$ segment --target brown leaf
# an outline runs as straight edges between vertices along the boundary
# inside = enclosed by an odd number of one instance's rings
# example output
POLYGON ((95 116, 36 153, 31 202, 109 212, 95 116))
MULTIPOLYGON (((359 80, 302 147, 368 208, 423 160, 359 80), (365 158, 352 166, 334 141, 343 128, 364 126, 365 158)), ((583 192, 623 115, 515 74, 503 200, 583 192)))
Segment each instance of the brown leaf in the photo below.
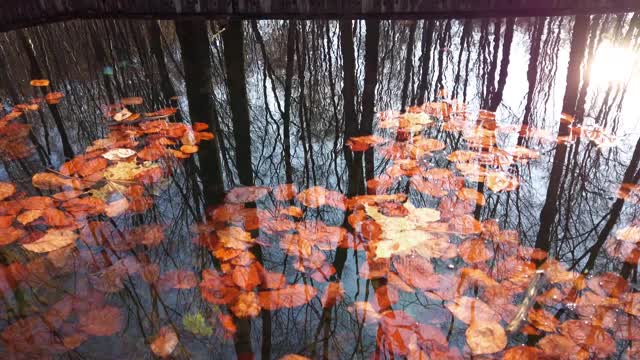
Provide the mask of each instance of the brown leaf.
POLYGON ((168 289, 172 288, 176 289, 190 289, 196 287, 198 283, 198 281, 195 275, 192 271, 182 270, 173 270, 165 273, 159 278, 158 283, 162 289, 168 289))
POLYGON ((78 237, 78 234, 71 230, 59 229, 50 229, 43 237, 33 242, 21 245, 26 249, 33 252, 41 253, 48 252, 62 248, 75 243, 75 241, 78 237))
POLYGON ((271 188, 260 186, 245 186, 243 187, 236 187, 231 190, 225 197, 225 202, 230 203, 237 204, 241 204, 245 203, 254 202, 262 198, 268 194, 271 188))
POLYGON ((107 305, 101 308, 95 309, 95 308, 85 313, 80 315, 79 320, 80 327, 82 331, 88 334, 98 336, 110 336, 121 330, 124 324, 122 310, 116 307, 107 305))
POLYGON ((169 356, 175 349, 178 343, 178 339, 177 335, 171 326, 163 326, 159 331, 154 341, 150 345, 152 352, 156 355, 162 358, 169 356))
POLYGON ((528 314, 529 322, 535 327, 546 332, 555 332, 556 329, 559 323, 558 319, 555 318, 554 315, 543 309, 531 309, 528 314))
POLYGON ((584 320, 568 320, 560 325, 560 332, 564 335, 568 337, 583 348, 591 353, 595 353, 601 357, 606 357, 615 352, 616 344, 612 337, 601 327, 584 320))
POLYGON ((492 249, 487 248, 484 241, 478 238, 467 240, 461 243, 458 248, 459 253, 462 258, 466 263, 471 264, 484 262, 492 258, 494 254, 492 249))
POLYGON ((61 227, 70 226, 74 224, 74 219, 67 213, 58 209, 54 208, 48 208, 44 210, 43 215, 42 215, 45 221, 49 226, 56 227, 61 227))
POLYGON ((446 304, 447 309, 457 318, 461 321, 467 324, 471 324, 474 322, 484 323, 482 322, 496 322, 500 320, 500 316, 495 312, 485 303, 482 300, 465 296, 461 296, 446 304))
POLYGON ((495 353, 504 349, 507 343, 507 339, 506 334, 502 326, 497 321, 472 321, 466 332, 466 337, 469 347, 474 355, 490 354, 495 353))

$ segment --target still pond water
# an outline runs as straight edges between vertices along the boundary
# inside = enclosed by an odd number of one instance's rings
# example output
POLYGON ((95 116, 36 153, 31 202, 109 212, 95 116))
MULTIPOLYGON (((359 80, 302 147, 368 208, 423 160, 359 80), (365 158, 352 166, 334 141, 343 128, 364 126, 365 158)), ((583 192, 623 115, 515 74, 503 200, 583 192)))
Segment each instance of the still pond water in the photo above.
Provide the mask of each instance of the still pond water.
POLYGON ((637 264, 640 259, 640 202, 639 81, 640 17, 629 14, 568 17, 414 21, 136 21, 114 20, 72 21, 10 32, 0 35, 0 264, 0 356, 4 359, 212 359, 399 359, 536 359, 640 358, 640 295, 637 291, 637 264))

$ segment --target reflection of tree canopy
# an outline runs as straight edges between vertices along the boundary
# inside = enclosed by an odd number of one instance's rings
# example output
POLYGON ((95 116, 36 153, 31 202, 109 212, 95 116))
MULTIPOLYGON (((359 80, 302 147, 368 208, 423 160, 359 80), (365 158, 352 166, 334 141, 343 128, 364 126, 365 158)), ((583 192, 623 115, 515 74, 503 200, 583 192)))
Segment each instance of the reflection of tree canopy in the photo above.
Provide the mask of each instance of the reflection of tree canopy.
MULTIPOLYGON (((63 229, 75 215, 104 205, 64 197, 75 206, 45 206, 42 198, 29 201, 31 209, 3 210, 0 220, 26 222, 0 229, 4 242, 16 241, 2 253, 4 329, 42 335, 35 341, 3 336, 4 342, 39 346, 75 357, 90 356, 92 349, 79 346, 90 338, 104 348, 115 341, 109 335, 122 329, 133 339, 158 340, 154 352, 179 334, 178 357, 209 353, 221 354, 261 352, 263 357, 284 355, 286 349, 315 357, 367 356, 383 352, 407 355, 418 350, 440 355, 453 346, 464 350, 467 334, 495 332, 493 317, 467 328, 470 307, 487 305, 506 314, 525 310, 530 322, 518 324, 502 319, 515 344, 528 334, 528 344, 549 352, 556 342, 574 351, 607 354, 607 339, 636 340, 609 323, 608 302, 624 293, 618 323, 635 323, 635 297, 614 273, 635 280, 637 256, 634 240, 636 204, 633 196, 615 196, 619 184, 637 185, 640 146, 630 137, 628 95, 633 78, 601 88, 590 83, 590 69, 601 45, 607 43, 638 50, 638 15, 623 14, 569 17, 408 21, 284 21, 184 22, 106 20, 65 22, 7 33, 0 40, 0 74, 6 112, 0 126, 1 178, 17 185, 5 198, 51 197, 54 187, 83 192, 95 184, 77 184, 107 167, 84 152, 99 139, 114 139, 105 119, 123 110, 114 104, 129 102, 131 112, 153 118, 159 108, 179 107, 168 127, 208 125, 217 139, 199 143, 199 155, 171 164, 171 174, 154 175, 152 166, 127 170, 143 176, 101 182, 91 195, 102 195, 113 216, 95 213, 105 224, 86 222, 87 230, 63 229), (222 221, 212 209, 235 184, 270 186, 292 182, 305 196, 274 198, 275 192, 258 190, 256 199, 235 200, 222 221), (377 213, 370 208, 337 204, 380 187, 390 194, 405 194, 416 208, 436 208, 443 219, 433 222, 387 198, 377 213), (380 230, 389 249, 433 255, 434 266, 379 258, 365 246, 380 230), (194 285, 210 272, 210 282, 220 296, 239 286, 244 292, 212 306, 194 285), (234 236, 220 249, 220 231, 240 226, 250 240, 241 247, 234 236), (516 161, 476 165, 487 158, 460 159, 503 150, 516 161), (420 343, 433 328, 415 328, 413 321, 436 326, 446 342, 420 343), (603 331, 601 347, 569 336, 588 331, 603 331), (452 233, 463 230, 479 239, 416 236, 424 231, 452 233), (77 236, 96 251, 57 251, 56 245, 72 244, 77 236), (418 217, 393 238, 394 215, 418 217), (458 98, 459 124, 438 103, 458 98), (543 247, 566 268, 542 259, 529 247, 543 247), (592 316, 603 323, 588 329, 570 319, 592 316), (507 302, 494 282, 518 285, 507 302), (580 272, 602 274, 581 285, 573 280, 580 272), (554 295, 578 306, 555 311, 554 295), (51 228, 57 229, 42 244, 28 245, 51 228), (50 79, 49 87, 29 87, 31 79, 50 79), (327 307, 327 290, 335 286, 337 301, 327 307), (538 280, 536 265, 557 277, 538 280), (70 305, 79 320, 60 319, 70 305), (382 122, 401 118, 409 124, 387 127, 382 122), (420 171, 446 167, 453 176, 420 171), (234 255, 243 256, 241 265, 220 259, 234 255), (283 274, 286 286, 265 283, 283 274), (53 253, 40 258, 20 248, 53 253), (301 283, 319 293, 306 298, 301 283), (406 114, 376 111, 409 107, 406 114), (87 301, 102 308, 90 317, 87 301), (151 187, 131 190, 131 180, 151 187), (415 244, 403 240, 406 234, 416 235, 415 244), (543 335, 551 325, 558 338, 543 335), (507 243, 518 234, 520 248, 507 243), (183 325, 184 315, 191 315, 189 330, 183 325), (79 297, 73 307, 65 293, 79 297), (459 253, 449 254, 446 244, 454 245, 459 253), (516 260, 508 254, 530 251, 516 260), (509 266, 530 277, 509 273, 509 266), (426 111, 432 116, 425 120, 416 114, 426 111), (100 324, 92 316, 113 319, 100 324), (16 264, 29 265, 23 275, 16 264), (433 108, 416 107, 432 100, 433 108), (125 196, 112 198, 114 188, 125 196), (479 175, 493 180, 478 183, 479 175), (80 170, 68 171, 74 161, 80 170)), ((135 148, 138 157, 151 161, 167 147, 175 158, 195 151, 181 136, 178 146, 135 148)), ((147 354, 148 347, 125 344, 114 347, 113 354, 147 354)), ((502 342, 499 334, 488 343, 469 344, 477 354, 502 342)))

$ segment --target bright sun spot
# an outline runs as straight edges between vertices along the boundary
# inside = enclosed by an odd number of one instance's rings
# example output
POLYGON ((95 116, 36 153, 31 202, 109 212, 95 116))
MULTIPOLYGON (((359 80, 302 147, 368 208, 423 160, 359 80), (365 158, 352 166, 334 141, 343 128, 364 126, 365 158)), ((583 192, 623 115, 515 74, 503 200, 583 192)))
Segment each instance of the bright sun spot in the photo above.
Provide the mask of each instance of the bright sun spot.
POLYGON ((627 48, 617 47, 611 44, 603 44, 598 49, 595 55, 595 59, 591 71, 591 81, 594 85, 606 87, 610 84, 617 85, 623 83, 630 78, 637 64, 638 54, 632 50, 627 48))

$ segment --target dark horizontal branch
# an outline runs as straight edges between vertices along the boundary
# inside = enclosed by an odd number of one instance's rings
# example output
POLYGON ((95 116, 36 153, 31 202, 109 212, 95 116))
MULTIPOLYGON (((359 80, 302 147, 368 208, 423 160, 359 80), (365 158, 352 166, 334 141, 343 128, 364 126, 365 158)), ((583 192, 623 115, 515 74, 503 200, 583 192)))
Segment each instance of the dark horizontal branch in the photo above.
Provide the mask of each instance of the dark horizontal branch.
POLYGON ((46 23, 75 19, 112 18, 141 19, 173 19, 177 17, 236 18, 259 19, 285 19, 289 18, 306 19, 337 19, 347 17, 354 18, 411 19, 461 18, 564 15, 630 12, 640 10, 640 0, 225 0, 1 0, 0 5, 0 32, 46 23))

